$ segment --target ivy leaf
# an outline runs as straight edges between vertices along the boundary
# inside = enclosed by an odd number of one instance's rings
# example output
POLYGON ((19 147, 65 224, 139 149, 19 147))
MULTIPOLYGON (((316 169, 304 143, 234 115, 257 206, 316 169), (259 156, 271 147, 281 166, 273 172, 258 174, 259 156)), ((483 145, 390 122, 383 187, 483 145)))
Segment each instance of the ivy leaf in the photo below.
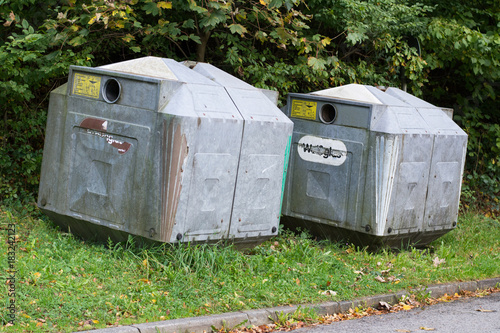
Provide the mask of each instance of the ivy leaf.
POLYGON ((195 27, 194 22, 194 20, 193 19, 189 19, 185 21, 184 21, 182 25, 183 28, 193 28, 195 27))
POLYGON ((155 16, 156 16, 159 14, 159 10, 158 5, 152 2, 147 2, 142 8, 146 13, 147 14, 151 14, 155 16))
POLYGON ((203 27, 209 27, 213 28, 214 27, 218 24, 225 21, 226 19, 225 15, 223 13, 219 12, 213 12, 209 14, 210 15, 204 17, 200 22, 200 26, 203 27))
POLYGON ((85 39, 81 36, 78 36, 69 41, 69 44, 73 46, 77 46, 81 45, 85 43, 85 39))
POLYGON ((171 9, 172 7, 172 3, 170 2, 162 1, 157 3, 157 6, 160 10, 160 8, 167 9, 171 9))
POLYGON ((322 38, 321 42, 324 47, 325 47, 331 43, 331 38, 327 37, 323 39, 322 38))
POLYGON ((122 37, 122 41, 123 40, 127 43, 131 42, 131 41, 136 38, 133 35, 129 34, 125 35, 127 36, 122 37))
POLYGON ((199 36, 192 34, 190 34, 189 36, 189 40, 190 39, 197 43, 197 44, 201 44, 201 40, 199 36))
POLYGON ((234 34, 245 35, 243 34, 247 32, 247 29, 243 26, 239 24, 232 24, 229 26, 230 32, 234 34))
POLYGON ((324 59, 319 59, 315 57, 309 57, 308 60, 308 65, 314 69, 317 70, 322 70, 325 68, 326 62, 324 59))

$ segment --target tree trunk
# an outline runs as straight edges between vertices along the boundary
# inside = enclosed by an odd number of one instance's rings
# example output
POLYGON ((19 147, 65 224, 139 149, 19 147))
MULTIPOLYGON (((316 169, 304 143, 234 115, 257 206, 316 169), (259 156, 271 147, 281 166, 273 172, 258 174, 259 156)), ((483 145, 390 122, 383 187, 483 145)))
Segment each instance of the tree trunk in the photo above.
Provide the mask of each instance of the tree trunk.
POLYGON ((197 61, 200 62, 204 62, 205 60, 205 55, 208 42, 211 32, 209 31, 205 32, 200 33, 201 44, 198 44, 197 47, 197 61))

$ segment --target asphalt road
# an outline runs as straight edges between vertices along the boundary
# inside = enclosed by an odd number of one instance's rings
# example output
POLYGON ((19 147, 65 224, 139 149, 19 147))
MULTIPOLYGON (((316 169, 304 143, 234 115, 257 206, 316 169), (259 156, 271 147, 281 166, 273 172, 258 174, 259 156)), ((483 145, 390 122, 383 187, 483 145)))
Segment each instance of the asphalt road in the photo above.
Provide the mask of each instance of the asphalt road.
POLYGON ((320 333, 339 332, 354 333, 417 332, 421 332, 430 331, 444 333, 481 333, 500 332, 500 293, 496 293, 480 298, 474 298, 462 299, 447 303, 442 303, 413 310, 368 317, 357 319, 338 322, 332 324, 294 330, 293 333, 320 333))

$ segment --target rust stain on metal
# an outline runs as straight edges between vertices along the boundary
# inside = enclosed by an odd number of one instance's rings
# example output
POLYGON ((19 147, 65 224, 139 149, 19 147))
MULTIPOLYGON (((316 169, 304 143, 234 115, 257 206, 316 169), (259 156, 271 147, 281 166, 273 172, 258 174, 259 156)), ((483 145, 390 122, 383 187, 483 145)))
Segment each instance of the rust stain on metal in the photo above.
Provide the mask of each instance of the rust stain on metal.
POLYGON ((131 146, 131 144, 127 142, 116 142, 116 141, 110 144, 113 146, 113 147, 118 149, 118 153, 120 154, 124 154, 128 151, 131 146))
POLYGON ((162 203, 161 226, 160 238, 164 241, 169 242, 172 234, 172 230, 175 223, 175 217, 182 187, 182 165, 188 153, 187 141, 184 133, 182 135, 180 123, 175 128, 172 122, 167 128, 167 120, 163 121, 163 138, 162 161, 162 203))
POLYGON ((90 129, 107 132, 107 121, 105 120, 93 118, 86 118, 81 122, 80 127, 90 129))
POLYGON ((107 132, 108 121, 100 119, 92 118, 86 118, 80 123, 80 127, 87 129, 88 133, 101 137, 106 140, 106 142, 112 146, 117 149, 119 154, 124 154, 130 149, 131 145, 130 143, 124 141, 116 140, 113 135, 107 134, 103 134, 107 132))

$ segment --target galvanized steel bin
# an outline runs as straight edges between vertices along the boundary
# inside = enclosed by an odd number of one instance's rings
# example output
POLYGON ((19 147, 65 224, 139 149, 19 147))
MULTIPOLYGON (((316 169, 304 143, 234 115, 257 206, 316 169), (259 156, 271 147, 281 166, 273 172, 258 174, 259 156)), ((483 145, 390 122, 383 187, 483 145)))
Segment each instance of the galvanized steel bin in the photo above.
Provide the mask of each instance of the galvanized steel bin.
POLYGON ((68 83, 51 92, 38 202, 38 206, 57 224, 85 237, 124 240, 131 234, 162 242, 210 241, 229 238, 239 242, 260 242, 276 234, 279 222, 287 147, 290 141, 293 124, 273 103, 274 93, 259 90, 208 64, 195 64, 190 67, 170 59, 148 57, 95 68, 71 66, 68 83))
POLYGON ((467 135, 443 110, 396 88, 383 90, 370 86, 352 84, 307 94, 290 94, 285 112, 294 121, 294 131, 282 213, 284 225, 306 227, 315 233, 331 238, 346 238, 363 245, 381 245, 398 246, 405 244, 424 245, 444 234, 456 226, 462 177, 466 153, 467 135))

